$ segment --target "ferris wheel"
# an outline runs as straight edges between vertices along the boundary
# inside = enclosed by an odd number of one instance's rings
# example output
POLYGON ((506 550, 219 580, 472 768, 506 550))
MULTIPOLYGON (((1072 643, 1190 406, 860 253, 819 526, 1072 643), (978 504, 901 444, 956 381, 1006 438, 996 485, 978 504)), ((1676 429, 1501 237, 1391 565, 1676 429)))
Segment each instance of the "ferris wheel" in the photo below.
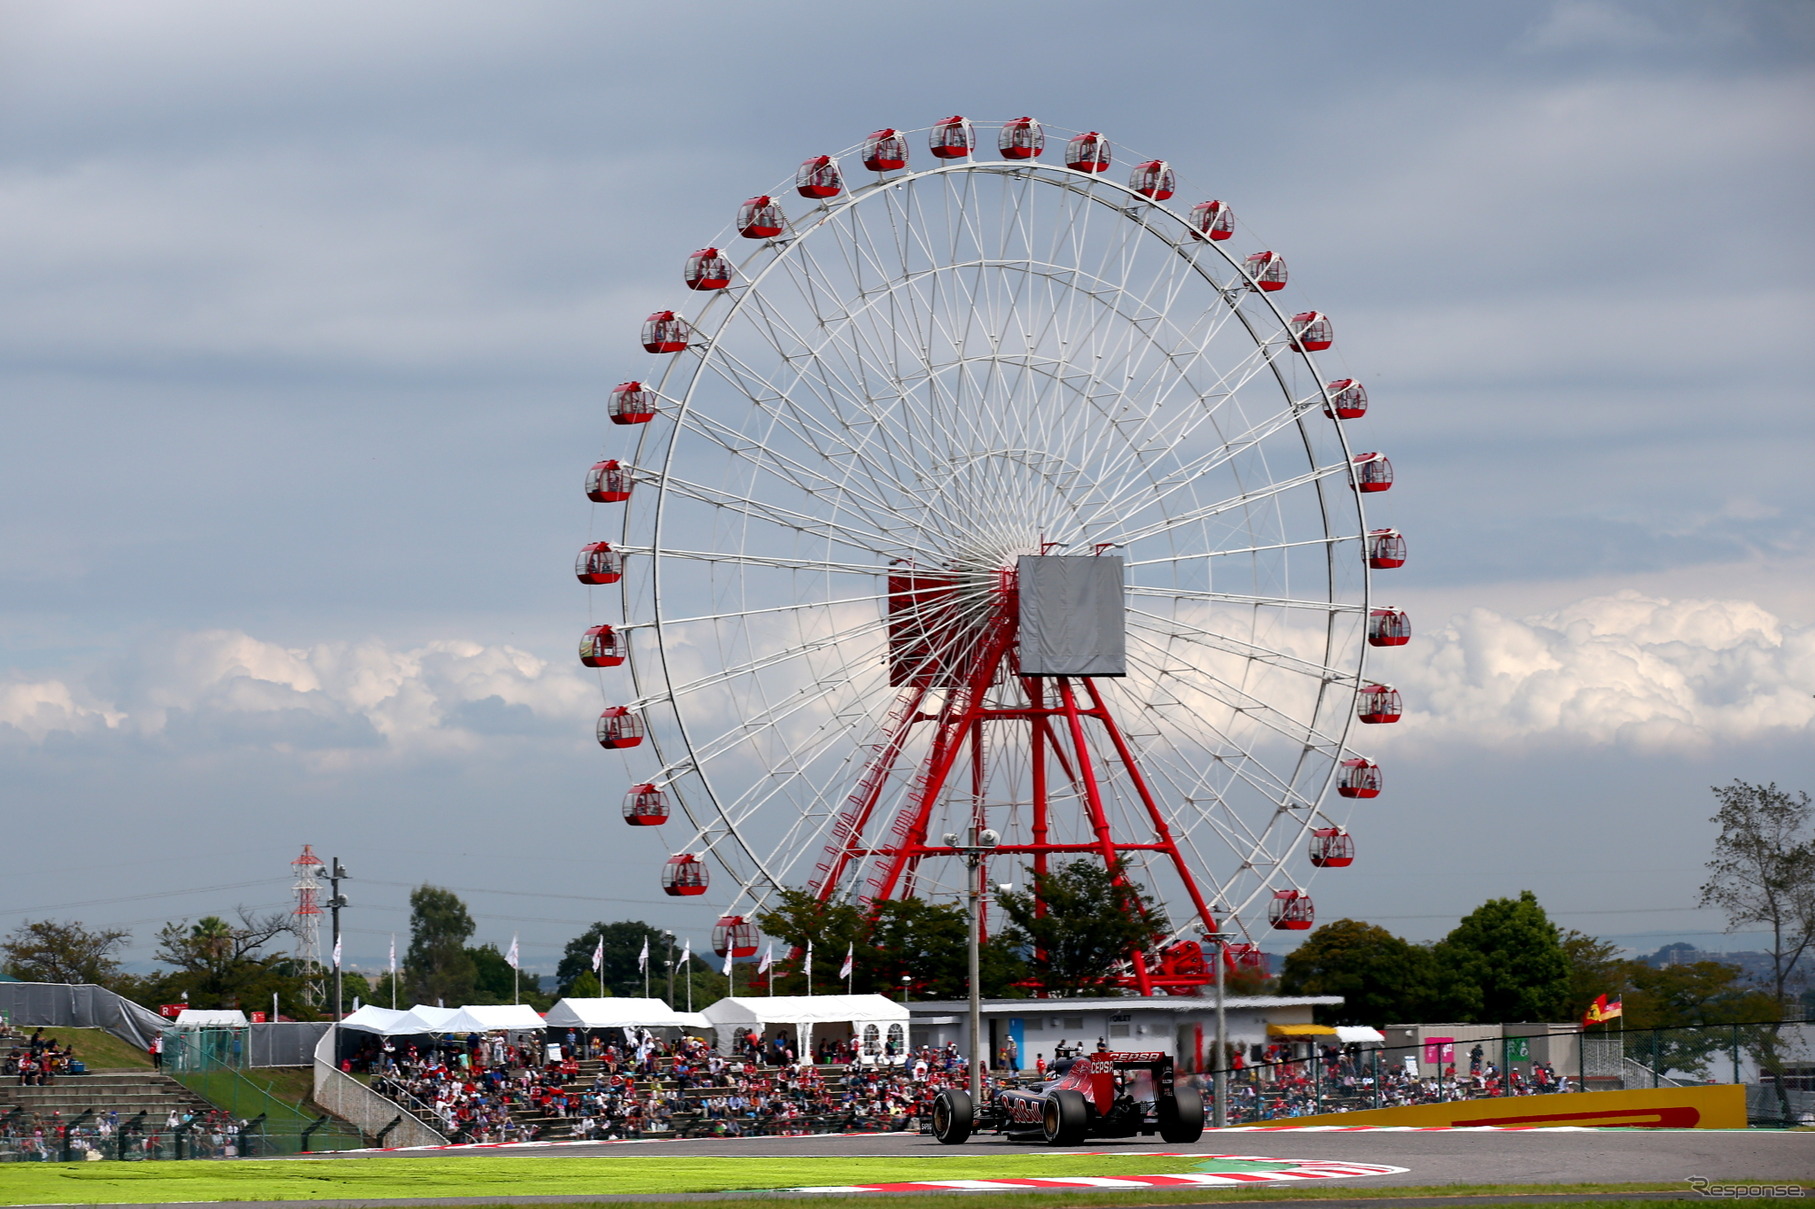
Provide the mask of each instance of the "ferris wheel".
POLYGON ((1083 858, 1117 867, 1166 905, 1176 944, 1130 957, 1122 981, 1143 993, 1183 990, 1209 977, 1194 935, 1215 932, 1251 955, 1261 929, 1311 927, 1310 872, 1352 863, 1355 844, 1332 802, 1378 795, 1380 768, 1350 745, 1352 725, 1396 722, 1399 694, 1367 676, 1368 651, 1410 639, 1404 612, 1372 603, 1370 573, 1405 563, 1404 537, 1367 524, 1363 501, 1393 484, 1386 457, 1351 449, 1347 430, 1368 408, 1361 383, 1317 369, 1335 337, 1326 315, 1280 305, 1288 270, 1280 254, 1233 247, 1240 228, 1222 200, 1169 207, 1179 188, 1167 162, 1140 159, 1124 179, 1102 133, 1048 131, 1030 117, 983 128, 955 116, 922 131, 878 130, 852 149, 807 159, 787 185, 742 201, 727 232, 682 260, 676 307, 651 314, 641 332, 643 366, 610 394, 607 448, 586 479, 595 528, 575 571, 595 592, 580 657, 600 674, 599 743, 625 757, 623 819, 668 840, 651 858, 669 895, 711 894, 724 904, 714 948, 747 957, 757 946, 750 918, 782 886, 860 902, 961 894, 966 877, 952 838, 994 830, 997 881, 1083 858))

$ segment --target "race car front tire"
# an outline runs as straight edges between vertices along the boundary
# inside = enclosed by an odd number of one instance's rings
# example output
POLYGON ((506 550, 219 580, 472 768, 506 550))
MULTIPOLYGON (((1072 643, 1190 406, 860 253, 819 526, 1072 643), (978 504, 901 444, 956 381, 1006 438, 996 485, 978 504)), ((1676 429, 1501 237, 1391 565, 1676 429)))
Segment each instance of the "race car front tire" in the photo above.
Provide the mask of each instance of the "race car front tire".
POLYGON ((935 1138, 942 1144, 955 1145, 964 1143, 973 1132, 975 1119, 973 1102, 968 1092, 956 1089, 945 1089, 938 1093, 932 1107, 932 1127, 935 1138))
POLYGON ((1162 1100, 1159 1106, 1160 1135, 1166 1143, 1187 1144, 1198 1141, 1203 1133, 1205 1122, 1205 1109, 1201 1093, 1193 1087, 1177 1086, 1172 1098, 1162 1100))
POLYGON ((1079 1144, 1086 1138, 1089 1122, 1089 1108, 1083 1096, 1076 1091, 1061 1089, 1049 1093, 1042 1107, 1042 1133, 1047 1145, 1066 1146, 1079 1144))

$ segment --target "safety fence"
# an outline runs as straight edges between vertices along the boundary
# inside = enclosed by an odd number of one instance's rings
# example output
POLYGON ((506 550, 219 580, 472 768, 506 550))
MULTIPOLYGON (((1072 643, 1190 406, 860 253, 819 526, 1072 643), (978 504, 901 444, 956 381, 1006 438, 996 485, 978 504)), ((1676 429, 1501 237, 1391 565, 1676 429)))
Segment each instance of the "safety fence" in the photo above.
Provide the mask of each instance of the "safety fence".
POLYGON ((1734 1083, 1748 1086, 1748 1122, 1762 1128, 1815 1124, 1815 1025, 1802 1022, 1749 1022, 1664 1029, 1601 1030, 1585 1035, 1575 1030, 1495 1038, 1460 1052, 1447 1046, 1422 1054, 1378 1048, 1301 1045, 1286 1048, 1297 1053, 1235 1064, 1227 1071, 1228 1123, 1234 1124, 1367 1109, 1525 1095, 1734 1083), (1574 1062, 1537 1061, 1551 1039, 1572 1043, 1557 1050, 1574 1058, 1574 1062))

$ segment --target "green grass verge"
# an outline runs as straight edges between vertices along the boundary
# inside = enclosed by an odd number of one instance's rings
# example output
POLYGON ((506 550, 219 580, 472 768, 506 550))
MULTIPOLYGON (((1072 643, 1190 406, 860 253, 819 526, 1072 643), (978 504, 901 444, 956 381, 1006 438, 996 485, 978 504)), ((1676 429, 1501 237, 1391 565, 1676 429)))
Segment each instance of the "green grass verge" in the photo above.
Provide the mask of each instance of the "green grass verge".
MULTIPOLYGON (((47 1027, 42 1030, 45 1037, 56 1040, 59 1045, 73 1045, 78 1059, 92 1071, 115 1070, 150 1070, 152 1063, 146 1052, 98 1028, 47 1027)), ((36 1028, 22 1028, 22 1032, 28 1037, 36 1028)))
POLYGON ((1278 1170, 1293 1164, 1210 1159, 1206 1156, 1152 1157, 1039 1153, 1018 1155, 954 1155, 867 1157, 651 1156, 570 1157, 537 1156, 381 1157, 312 1161, 281 1161, 10 1164, 0 1168, 0 1201, 23 1205, 70 1202, 94 1204, 210 1200, 302 1200, 507 1195, 610 1195, 748 1191, 907 1180, 1079 1175, 1106 1176, 1170 1172, 1278 1170))

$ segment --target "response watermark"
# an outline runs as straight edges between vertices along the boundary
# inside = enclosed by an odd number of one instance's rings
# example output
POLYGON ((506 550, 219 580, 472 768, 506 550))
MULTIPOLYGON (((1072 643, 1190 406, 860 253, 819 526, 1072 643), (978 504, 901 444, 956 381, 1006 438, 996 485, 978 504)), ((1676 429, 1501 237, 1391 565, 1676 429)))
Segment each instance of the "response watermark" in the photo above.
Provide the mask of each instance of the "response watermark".
POLYGON ((1714 1182, 1704 1177, 1692 1176, 1686 1181, 1698 1195, 1711 1198, 1749 1199, 1758 1198, 1803 1198, 1809 1195, 1808 1189, 1801 1185, 1789 1184, 1731 1184, 1714 1182))

